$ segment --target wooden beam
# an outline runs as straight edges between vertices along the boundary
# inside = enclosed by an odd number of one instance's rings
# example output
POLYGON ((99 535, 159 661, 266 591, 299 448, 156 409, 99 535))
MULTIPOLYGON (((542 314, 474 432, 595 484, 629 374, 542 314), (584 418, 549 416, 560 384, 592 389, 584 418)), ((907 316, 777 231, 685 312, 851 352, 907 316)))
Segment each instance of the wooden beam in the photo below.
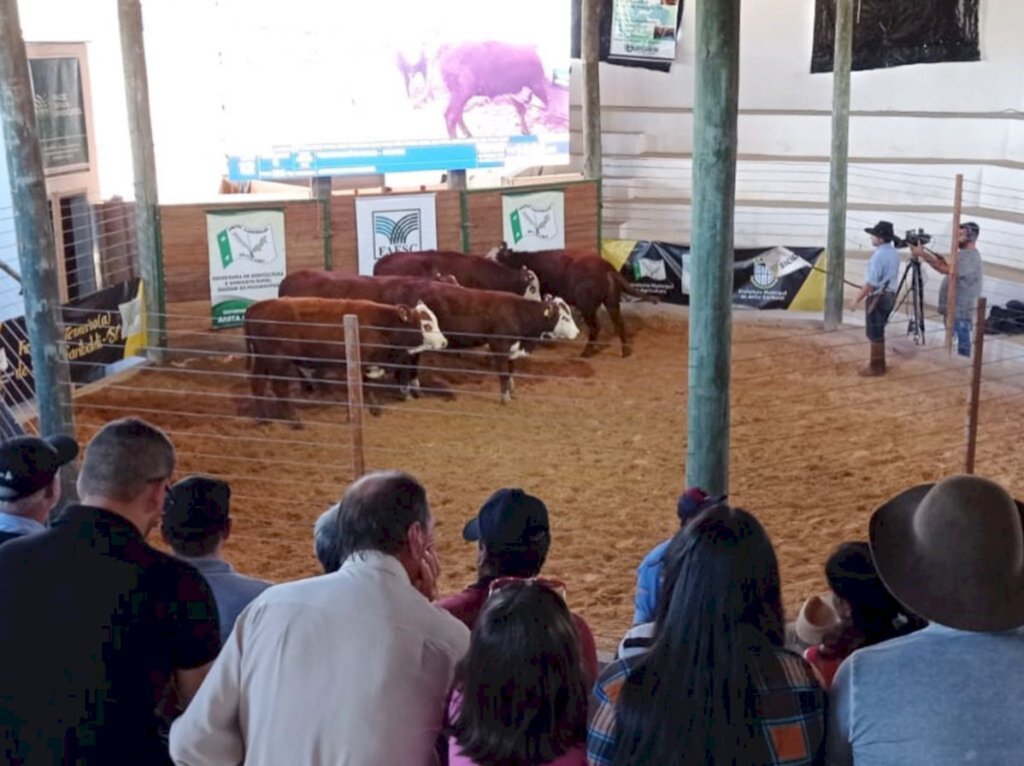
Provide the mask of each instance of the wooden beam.
POLYGON ((600 0, 582 0, 580 17, 583 99, 582 103, 583 151, 584 158, 583 173, 585 178, 593 180, 602 177, 602 143, 599 57, 600 47, 600 16, 601 4, 600 0))
MULTIPOLYGON (((22 35, 16 0, 0 0, 0 112, 14 207, 13 211, 25 308, 26 327, 29 338, 40 433, 46 435, 64 434, 75 438, 69 367, 63 341, 60 293, 53 224, 47 209, 47 195, 25 44, 22 35)), ((76 498, 74 465, 62 473, 62 489, 68 498, 76 498)))
POLYGON ((332 178, 328 176, 317 176, 312 179, 313 195, 320 203, 321 211, 321 235, 322 239, 324 270, 333 270, 333 233, 331 216, 332 210, 332 178))
POLYGON ((730 374, 733 273, 733 226, 734 222, 739 56, 740 0, 696 0, 696 18, 693 187, 689 345, 688 429, 686 476, 688 485, 697 485, 714 494, 728 492, 730 374))
POLYGON ((826 330, 834 330, 842 323, 844 302, 845 254, 846 237, 848 148, 853 27, 853 0, 837 0, 833 76, 832 131, 828 234, 827 239, 827 271, 824 322, 826 330))
POLYGON ((118 0, 118 10, 122 55, 133 161, 137 236, 146 310, 149 357, 154 362, 162 362, 166 351, 166 309, 164 289, 164 273, 158 192, 145 56, 142 12, 139 0, 118 0))
POLYGON ((954 323, 955 319, 957 270, 959 249, 959 232, 961 220, 962 204, 963 174, 957 174, 955 182, 954 202, 947 293, 945 324, 945 342, 947 354, 952 352, 954 323))

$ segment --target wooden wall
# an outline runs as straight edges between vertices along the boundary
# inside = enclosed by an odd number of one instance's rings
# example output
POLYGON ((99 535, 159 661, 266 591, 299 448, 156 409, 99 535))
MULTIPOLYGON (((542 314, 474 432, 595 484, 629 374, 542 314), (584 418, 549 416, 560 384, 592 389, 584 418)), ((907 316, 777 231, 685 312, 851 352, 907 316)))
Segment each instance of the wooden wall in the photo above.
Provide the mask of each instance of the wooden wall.
MULTIPOLYGON (((231 200, 206 204, 161 205, 165 291, 168 319, 169 344, 180 349, 209 347, 213 338, 233 331, 211 332, 209 284, 209 261, 205 214, 209 211, 263 209, 282 209, 285 214, 285 242, 288 271, 325 267, 321 202, 314 200, 260 199, 259 195, 233 195, 231 200)), ((566 247, 597 249, 599 212, 598 203, 599 187, 596 182, 576 182, 565 184, 461 192, 453 190, 431 190, 436 199, 438 249, 462 251, 465 233, 469 252, 481 254, 500 243, 502 238, 501 196, 505 193, 522 193, 537 189, 565 188, 566 247)), ((354 274, 358 272, 355 194, 337 193, 332 196, 330 214, 332 233, 331 261, 333 270, 354 274)))

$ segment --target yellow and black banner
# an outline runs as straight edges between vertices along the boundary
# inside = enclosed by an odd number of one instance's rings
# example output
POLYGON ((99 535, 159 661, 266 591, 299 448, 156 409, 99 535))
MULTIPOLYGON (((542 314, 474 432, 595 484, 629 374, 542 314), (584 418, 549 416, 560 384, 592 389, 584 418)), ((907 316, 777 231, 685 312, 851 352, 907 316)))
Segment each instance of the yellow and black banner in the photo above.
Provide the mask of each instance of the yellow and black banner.
MULTIPOLYGON (((822 311, 824 306, 825 280, 825 250, 820 248, 774 246, 768 248, 738 249, 734 251, 734 273, 733 304, 759 309, 780 309, 798 311, 822 311)), ((690 247, 649 241, 603 240, 602 255, 639 291, 657 297, 664 302, 688 306, 690 291, 690 247)))

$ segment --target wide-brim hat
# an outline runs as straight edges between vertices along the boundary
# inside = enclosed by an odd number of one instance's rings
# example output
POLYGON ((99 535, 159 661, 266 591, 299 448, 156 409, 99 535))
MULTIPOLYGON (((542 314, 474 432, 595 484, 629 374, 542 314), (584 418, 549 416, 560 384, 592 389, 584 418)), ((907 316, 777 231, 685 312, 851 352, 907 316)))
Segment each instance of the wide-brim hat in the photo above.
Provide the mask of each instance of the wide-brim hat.
POLYGON ((1024 505, 996 483, 978 476, 955 476, 938 483, 915 486, 895 496, 875 511, 870 522, 870 546, 878 573, 888 589, 909 610, 933 622, 956 629, 979 632, 1007 631, 1024 625, 1024 505))
POLYGON ((834 606, 832 594, 828 594, 812 596, 804 602, 797 617, 795 625, 795 632, 798 638, 807 645, 817 645, 823 642, 825 638, 836 633, 842 626, 842 620, 834 606))
POLYGON ((881 219, 875 226, 863 229, 865 232, 879 238, 891 240, 895 238, 894 228, 892 223, 881 219))

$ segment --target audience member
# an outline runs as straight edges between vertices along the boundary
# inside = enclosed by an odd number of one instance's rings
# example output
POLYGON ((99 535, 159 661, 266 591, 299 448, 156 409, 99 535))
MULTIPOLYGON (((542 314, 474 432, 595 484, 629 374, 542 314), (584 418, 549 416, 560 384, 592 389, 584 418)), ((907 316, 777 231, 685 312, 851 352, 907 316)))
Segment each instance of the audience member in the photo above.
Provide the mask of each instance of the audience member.
MULTIPOLYGON (((634 626, 653 623, 662 579, 663 557, 671 542, 670 538, 656 545, 643 559, 637 571, 634 620, 634 626)), ((677 513, 681 527, 702 511, 724 501, 726 496, 712 498, 703 490, 697 487, 691 487, 681 495, 677 504, 677 513)))
POLYGON ((320 515, 314 525, 314 552, 325 574, 329 574, 338 570, 342 564, 340 547, 338 521, 340 504, 335 504, 320 515))
POLYGON ((753 516, 742 510, 720 505, 703 512, 681 530, 665 572, 678 573, 670 599, 661 601, 653 646, 644 654, 616 661, 604 670, 594 691, 599 705, 588 734, 588 756, 590 764, 742 764, 756 766, 775 764, 821 764, 824 751, 824 695, 810 666, 798 655, 783 649, 783 618, 776 556, 766 532, 753 516))
POLYGON ((78 480, 81 504, 68 507, 47 531, 0 547, 0 657, 0 733, 6 762, 18 764, 169 764, 166 742, 159 734, 164 723, 157 711, 183 706, 197 690, 220 645, 216 605, 208 584, 194 568, 147 545, 144 539, 159 521, 175 464, 174 448, 163 432, 138 419, 123 419, 106 424, 87 446, 78 480))
POLYGON ((805 603, 796 621, 796 635, 802 641, 810 645, 803 655, 819 673, 828 689, 841 662, 854 651, 920 629, 925 623, 907 611, 891 594, 878 576, 868 544, 864 542, 847 542, 839 545, 827 560, 825 570, 831 592, 824 597, 814 596, 805 603))
POLYGON ((400 472, 374 472, 350 485, 337 512, 342 548, 350 553, 337 573, 275 586, 262 593, 243 613, 194 701, 170 731, 171 754, 176 763, 194 766, 245 762, 246 766, 280 766, 284 764, 428 764, 433 757, 435 743, 442 730, 446 701, 456 665, 469 647, 469 630, 449 614, 431 603, 439 568, 433 550, 433 522, 424 488, 412 477, 400 472))
POLYGON ((45 439, 29 436, 14 437, 0 445, 0 544, 19 537, 45 531, 48 516, 61 500, 60 468, 74 460, 78 453, 78 445, 72 438, 62 435, 56 435, 45 439))
MULTIPOLYGON (((441 599, 438 603, 472 630, 488 597, 492 582, 499 578, 535 578, 545 563, 551 542, 548 509, 542 501, 518 488, 504 488, 494 492, 482 506, 477 516, 465 525, 463 533, 464 540, 478 543, 478 580, 458 593, 441 599)), ((597 674, 597 659, 596 646, 592 632, 582 617, 574 613, 573 617, 580 640, 581 653, 589 681, 593 681, 597 674)))
POLYGON ((993 481, 973 476, 955 476, 938 483, 915 486, 892 498, 873 514, 870 525, 870 546, 878 573, 893 595, 914 613, 931 621, 923 630, 856 651, 839 668, 832 691, 828 743, 830 764, 866 766, 877 764, 1024 764, 1024 710, 1019 703, 1024 695, 1024 676, 1016 671, 1024 655, 1024 506, 993 481))
POLYGON ((589 684, 582 667, 577 632, 569 610, 558 592, 535 580, 513 579, 494 589, 473 629, 469 651, 458 667, 449 712, 449 766, 471 766, 495 764, 522 766, 549 764, 553 766, 587 766, 585 749, 589 684))
POLYGON ((270 582, 238 574, 229 563, 222 558, 222 549, 232 532, 232 519, 230 515, 231 490, 227 483, 217 479, 198 476, 190 476, 175 484, 168 494, 161 526, 162 536, 177 556, 195 567, 206 579, 214 593, 220 620, 220 633, 223 641, 229 636, 238 615, 254 598, 270 586, 270 582))

